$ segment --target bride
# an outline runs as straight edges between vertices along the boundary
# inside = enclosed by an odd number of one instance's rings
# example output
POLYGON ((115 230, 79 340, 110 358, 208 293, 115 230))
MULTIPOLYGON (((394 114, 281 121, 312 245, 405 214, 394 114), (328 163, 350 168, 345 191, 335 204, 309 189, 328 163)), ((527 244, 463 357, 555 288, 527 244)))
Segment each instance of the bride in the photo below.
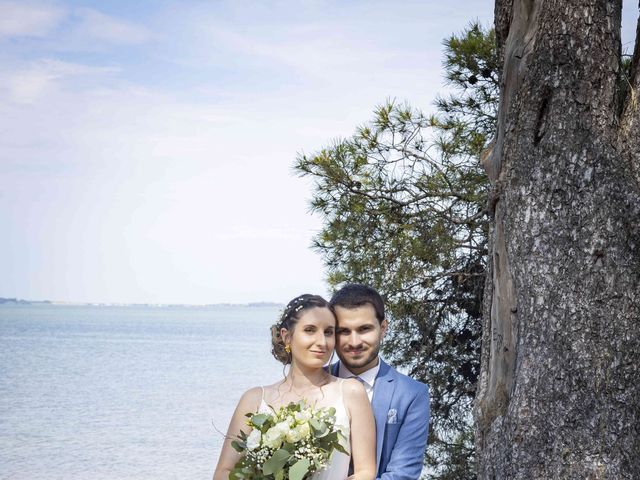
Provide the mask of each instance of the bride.
MULTIPOLYGON (((334 407, 336 411, 336 424, 341 426, 349 442, 354 474, 348 480, 373 480, 375 476, 375 444, 376 440, 374 419, 368 397, 361 383, 353 379, 340 379, 329 374, 323 367, 331 358, 335 345, 336 319, 327 301, 319 296, 306 294, 295 298, 286 307, 278 324, 272 326, 272 353, 277 360, 290 367, 284 379, 271 385, 252 388, 243 394, 233 414, 214 475, 213 480, 228 480, 230 472, 240 458, 240 454, 230 445, 242 430, 249 434, 245 414, 258 411, 271 412, 271 407, 276 408, 304 399, 318 407, 334 407)), ((312 480, 345 480, 348 476, 350 457, 335 450, 330 461, 325 469, 313 475, 312 480)))

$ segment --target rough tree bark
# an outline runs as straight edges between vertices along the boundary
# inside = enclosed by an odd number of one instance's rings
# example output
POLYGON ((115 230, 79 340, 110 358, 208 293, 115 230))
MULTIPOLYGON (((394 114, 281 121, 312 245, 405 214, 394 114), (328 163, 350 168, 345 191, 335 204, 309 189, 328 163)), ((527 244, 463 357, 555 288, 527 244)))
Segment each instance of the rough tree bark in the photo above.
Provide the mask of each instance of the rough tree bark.
POLYGON ((489 272, 485 298, 482 369, 476 406, 479 479, 640 479, 640 47, 637 39, 629 78, 621 72, 620 45, 621 0, 496 0, 496 32, 503 65, 497 139, 485 165, 494 187, 489 272))

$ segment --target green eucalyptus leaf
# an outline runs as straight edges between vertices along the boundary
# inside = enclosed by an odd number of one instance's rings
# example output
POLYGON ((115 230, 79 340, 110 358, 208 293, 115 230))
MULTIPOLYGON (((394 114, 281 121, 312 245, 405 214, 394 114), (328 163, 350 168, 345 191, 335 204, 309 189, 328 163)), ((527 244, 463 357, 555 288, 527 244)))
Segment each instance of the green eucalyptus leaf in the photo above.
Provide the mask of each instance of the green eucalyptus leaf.
POLYGON ((232 448, 233 448, 240 453, 244 452, 246 449, 246 445, 244 442, 240 442, 237 440, 233 440, 231 443, 232 448))
POLYGON ((318 420, 314 418, 309 419, 309 423, 314 430, 319 431, 320 431, 327 427, 325 427, 324 423, 323 423, 318 420))
POLYGON ((270 415, 266 414, 257 414, 252 417, 251 422, 254 426, 259 427, 261 427, 270 417, 270 415))
POLYGON ((309 470, 310 464, 309 460, 306 457, 297 461, 294 465, 289 468, 289 480, 303 480, 305 476, 309 470))
POLYGON ((263 474, 268 475, 274 475, 277 471, 282 469, 292 456, 286 449, 280 449, 275 451, 271 457, 263 464, 262 470, 263 474))

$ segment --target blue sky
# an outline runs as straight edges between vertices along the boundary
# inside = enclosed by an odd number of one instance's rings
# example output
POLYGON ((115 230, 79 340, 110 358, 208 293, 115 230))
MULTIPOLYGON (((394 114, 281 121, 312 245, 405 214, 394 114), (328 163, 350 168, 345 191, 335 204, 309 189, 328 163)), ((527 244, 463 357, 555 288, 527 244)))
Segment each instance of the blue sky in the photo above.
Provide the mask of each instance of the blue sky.
MULTIPOLYGON (((283 302, 302 292, 326 293, 321 258, 308 248, 321 220, 308 213, 309 183, 292 175, 291 166, 298 151, 313 152, 370 118, 373 107, 392 96, 428 111, 438 91, 442 91, 441 40, 476 19, 491 24, 494 2, 482 1, 67 1, 0 1, 0 220, 3 232, 0 238, 0 296, 87 302, 206 303, 270 300, 283 302)), ((628 21, 626 36, 631 40, 634 25, 628 21)))

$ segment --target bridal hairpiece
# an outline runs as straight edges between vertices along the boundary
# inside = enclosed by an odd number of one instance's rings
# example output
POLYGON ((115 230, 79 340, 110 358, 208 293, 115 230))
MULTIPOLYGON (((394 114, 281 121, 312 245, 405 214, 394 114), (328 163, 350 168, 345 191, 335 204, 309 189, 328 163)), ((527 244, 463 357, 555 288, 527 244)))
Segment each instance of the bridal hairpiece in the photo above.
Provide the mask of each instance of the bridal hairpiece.
POLYGON ((285 320, 293 314, 298 312, 303 309, 305 305, 304 302, 304 298, 300 297, 293 300, 288 304, 283 313, 282 318, 281 324, 284 324, 285 320))

